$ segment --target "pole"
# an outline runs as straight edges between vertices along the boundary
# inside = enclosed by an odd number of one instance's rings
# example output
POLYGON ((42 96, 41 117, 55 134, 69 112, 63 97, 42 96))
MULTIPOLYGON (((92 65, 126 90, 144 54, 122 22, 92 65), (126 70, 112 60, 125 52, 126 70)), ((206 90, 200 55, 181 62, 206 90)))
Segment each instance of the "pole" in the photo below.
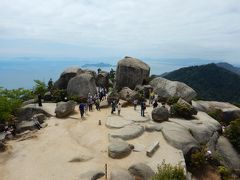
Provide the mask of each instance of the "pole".
POLYGON ((107 180, 107 164, 105 164, 105 179, 107 180))

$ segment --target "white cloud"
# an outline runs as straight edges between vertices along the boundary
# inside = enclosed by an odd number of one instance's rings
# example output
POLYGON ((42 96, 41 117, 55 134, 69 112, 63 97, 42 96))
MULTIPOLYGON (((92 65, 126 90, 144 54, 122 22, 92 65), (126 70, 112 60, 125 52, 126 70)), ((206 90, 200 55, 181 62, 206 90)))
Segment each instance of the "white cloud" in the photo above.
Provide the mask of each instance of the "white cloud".
MULTIPOLYGON (((93 51, 98 48, 110 49, 103 53, 104 57, 113 54, 108 52, 118 52, 117 56, 124 53, 133 54, 137 56, 162 57, 197 57, 227 59, 240 59, 240 25, 239 21, 240 17, 240 4, 239 0, 203 0, 199 1, 193 0, 123 0, 119 1, 115 0, 45 0, 0 0, 0 38, 9 39, 20 39, 43 40, 47 42, 53 42, 84 47, 82 46, 92 47, 93 51)), ((39 48, 39 53, 50 53, 48 52, 42 52, 39 48)))

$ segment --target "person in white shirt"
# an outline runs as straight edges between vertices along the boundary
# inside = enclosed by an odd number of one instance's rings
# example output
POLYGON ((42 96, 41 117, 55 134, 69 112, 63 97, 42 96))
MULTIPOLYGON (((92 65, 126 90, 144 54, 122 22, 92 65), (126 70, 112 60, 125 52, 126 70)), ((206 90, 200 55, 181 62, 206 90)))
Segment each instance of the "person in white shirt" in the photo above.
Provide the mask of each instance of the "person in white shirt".
POLYGON ((117 104, 118 115, 120 115, 121 109, 122 106, 120 102, 117 104))

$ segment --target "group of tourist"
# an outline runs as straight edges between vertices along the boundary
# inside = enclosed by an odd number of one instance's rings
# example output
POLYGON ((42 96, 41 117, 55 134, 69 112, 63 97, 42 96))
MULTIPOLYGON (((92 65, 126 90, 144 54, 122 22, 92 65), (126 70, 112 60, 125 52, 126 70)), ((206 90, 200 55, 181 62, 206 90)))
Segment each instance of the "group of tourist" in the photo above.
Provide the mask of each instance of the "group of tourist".
POLYGON ((84 113, 87 113, 89 110, 89 112, 93 111, 93 106, 95 105, 96 108, 99 112, 100 110, 100 102, 104 100, 105 98, 106 100, 107 90, 104 88, 98 88, 98 92, 97 93, 93 95, 90 93, 88 93, 88 95, 87 102, 85 103, 80 103, 79 107, 81 118, 85 117, 84 116, 84 113))

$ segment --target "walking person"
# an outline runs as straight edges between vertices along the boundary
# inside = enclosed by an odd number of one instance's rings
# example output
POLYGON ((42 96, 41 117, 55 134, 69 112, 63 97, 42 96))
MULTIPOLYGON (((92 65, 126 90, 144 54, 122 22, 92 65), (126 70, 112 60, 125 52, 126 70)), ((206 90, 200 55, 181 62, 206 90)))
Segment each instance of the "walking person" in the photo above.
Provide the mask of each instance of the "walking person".
POLYGON ((133 102, 134 106, 134 110, 136 110, 138 102, 137 98, 136 100, 135 98, 133 102))
POLYGON ((42 104, 42 99, 41 94, 38 94, 38 104, 41 108, 42 104))
POLYGON ((115 112, 116 104, 115 100, 113 100, 111 104, 112 108, 111 114, 113 114, 115 112))
POLYGON ((93 109, 92 110, 93 100, 91 95, 88 99, 88 103, 89 111, 92 111, 93 109))
POLYGON ((84 113, 85 105, 82 103, 80 103, 79 107, 79 109, 80 113, 82 119, 84 115, 84 113))
POLYGON ((145 117, 145 113, 146 105, 144 101, 142 101, 141 104, 141 116, 145 117))
POLYGON ((98 99, 100 98, 96 99, 95 104, 97 110, 100 111, 100 99, 98 99))
POLYGON ((120 102, 117 104, 118 115, 120 116, 121 108, 122 106, 120 102))

